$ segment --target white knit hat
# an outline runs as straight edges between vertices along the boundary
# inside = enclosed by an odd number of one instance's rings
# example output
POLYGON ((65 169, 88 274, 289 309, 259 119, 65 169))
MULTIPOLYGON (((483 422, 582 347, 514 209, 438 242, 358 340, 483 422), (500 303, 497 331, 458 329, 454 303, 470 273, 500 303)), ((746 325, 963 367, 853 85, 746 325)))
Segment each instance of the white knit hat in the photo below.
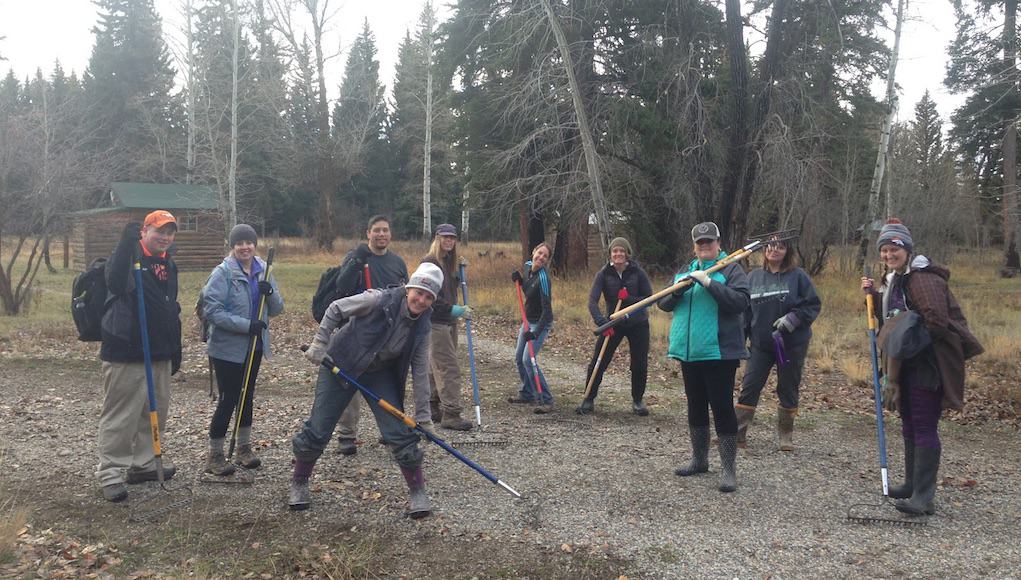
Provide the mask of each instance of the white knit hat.
POLYGON ((409 288, 417 288, 429 292, 435 299, 438 295, 442 287, 444 278, 442 270, 435 264, 428 262, 422 262, 412 275, 406 285, 409 288))

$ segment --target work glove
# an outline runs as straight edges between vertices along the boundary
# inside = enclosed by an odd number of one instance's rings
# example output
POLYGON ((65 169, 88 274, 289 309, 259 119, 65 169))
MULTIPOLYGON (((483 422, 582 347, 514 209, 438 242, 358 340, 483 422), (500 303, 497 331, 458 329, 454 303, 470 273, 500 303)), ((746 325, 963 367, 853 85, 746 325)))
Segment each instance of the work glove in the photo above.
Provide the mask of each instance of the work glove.
POLYGON ((537 338, 536 337, 535 333, 530 330, 524 332, 523 336, 524 340, 529 342, 533 341, 537 338))
POLYGON ((595 322, 596 326, 601 326, 609 322, 611 320, 610 319, 604 316, 600 316, 595 319, 595 322))
POLYGON ((366 263, 370 256, 373 254, 366 243, 361 243, 355 248, 354 253, 354 258, 361 263, 366 263))
POLYGON ((456 305, 451 306, 451 314, 456 318, 464 318, 467 320, 472 320, 472 310, 470 306, 456 305))
POLYGON ((317 365, 321 364, 326 356, 327 348, 327 343, 321 340, 317 336, 313 341, 304 354, 307 360, 317 365))
POLYGON ((678 300, 682 297, 684 293, 688 291, 693 286, 690 284, 688 284, 670 294, 674 299, 678 300))
POLYGON ((693 279, 701 285, 706 288, 710 285, 712 280, 709 276, 709 274, 702 270, 697 270, 690 273, 691 278, 693 279))
POLYGON ((796 329, 800 322, 796 315, 793 313, 789 313, 773 321, 773 326, 776 330, 791 333, 796 329))
POLYGON ((133 221, 126 224, 122 233, 122 239, 130 241, 135 241, 141 239, 141 233, 142 223, 135 221, 133 221))
POLYGON ((891 380, 887 377, 883 377, 882 382, 881 395, 883 408, 892 412, 897 411, 900 391, 900 386, 898 382, 891 380))
POLYGON ((250 321, 248 332, 249 335, 258 335, 267 328, 267 324, 263 321, 258 319, 254 319, 250 321))
POLYGON ((602 336, 608 338, 612 337, 615 333, 614 328, 609 328, 602 332, 602 336))
POLYGON ((627 299, 629 295, 628 291, 626 287, 622 287, 619 291, 617 295, 617 299, 622 302, 627 299))
POLYGON ((511 273, 511 278, 514 283, 523 283, 523 279, 519 271, 517 270, 516 270, 511 273))
POLYGON ((271 295, 275 292, 272 285, 268 280, 263 280, 258 282, 259 294, 267 296, 271 295))

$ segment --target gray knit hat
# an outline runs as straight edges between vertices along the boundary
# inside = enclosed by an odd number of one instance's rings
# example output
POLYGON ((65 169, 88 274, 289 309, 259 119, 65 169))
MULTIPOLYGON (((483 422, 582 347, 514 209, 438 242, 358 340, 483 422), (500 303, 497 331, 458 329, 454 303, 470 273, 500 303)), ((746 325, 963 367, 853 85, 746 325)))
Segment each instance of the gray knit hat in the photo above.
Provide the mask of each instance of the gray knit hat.
POLYGON ((891 218, 881 228, 877 241, 877 249, 881 249, 884 245, 889 244, 895 245, 903 248, 909 253, 913 253, 913 240, 909 230, 898 218, 891 218))
POLYGON ((257 245, 257 235, 255 230, 251 225, 245 224, 238 224, 231 229, 228 239, 229 246, 233 247, 239 242, 247 240, 257 245))
POLYGON ((615 237, 609 244, 608 249, 612 252, 613 248, 620 247, 624 249, 629 256, 633 255, 632 247, 628 240, 623 237, 615 237))
POLYGON ((418 267, 405 285, 408 288, 417 288, 425 291, 431 294, 435 300, 442 288, 444 278, 442 270, 435 264, 428 262, 423 262, 418 267))

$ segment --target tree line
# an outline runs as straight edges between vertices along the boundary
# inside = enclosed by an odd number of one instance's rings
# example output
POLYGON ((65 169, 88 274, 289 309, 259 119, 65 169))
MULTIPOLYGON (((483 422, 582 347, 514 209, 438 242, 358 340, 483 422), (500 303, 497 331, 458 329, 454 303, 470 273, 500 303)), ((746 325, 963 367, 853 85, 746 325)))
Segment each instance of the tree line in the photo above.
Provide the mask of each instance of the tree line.
POLYGON ((689 252, 688 230, 696 221, 716 220, 733 248, 755 233, 795 228, 802 232, 798 249, 811 272, 833 264, 830 251, 869 234, 874 220, 897 214, 938 258, 957 244, 1004 245, 1006 265, 1017 267, 1016 138, 1016 0, 947 0, 959 23, 944 84, 969 98, 945 126, 928 94, 915 106, 913 119, 893 125, 880 215, 867 215, 870 180, 888 104, 875 99, 869 86, 886 75, 892 48, 880 36, 893 14, 889 0, 642 0, 456 0, 442 22, 429 2, 422 3, 419 23, 402 38, 392 79, 381 79, 375 37, 367 21, 347 52, 342 78, 327 78, 332 26, 345 15, 331 0, 180 0, 181 29, 166 30, 152 0, 97 0, 100 15, 90 61, 80 75, 55 63, 22 80, 10 71, 0 82, 0 234, 44 237, 59 231, 64 213, 100 205, 111 181, 203 183, 215 186, 227 224, 248 220, 284 235, 308 235, 328 249, 335 236, 360 232, 367 215, 388 212, 400 237, 424 235, 441 222, 468 223, 470 238, 520 239, 524 248, 555 234, 554 268, 569 270, 587 267, 589 233, 627 235, 650 266, 674 267, 689 252))

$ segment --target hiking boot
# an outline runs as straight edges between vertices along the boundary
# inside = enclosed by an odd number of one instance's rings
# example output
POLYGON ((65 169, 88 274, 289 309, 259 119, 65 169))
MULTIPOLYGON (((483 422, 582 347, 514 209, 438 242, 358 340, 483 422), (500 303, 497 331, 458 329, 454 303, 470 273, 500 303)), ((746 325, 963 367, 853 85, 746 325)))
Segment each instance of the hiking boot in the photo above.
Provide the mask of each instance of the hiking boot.
POLYGON ((935 513, 934 499, 936 488, 936 481, 940 460, 941 448, 934 449, 923 447, 916 447, 914 452, 915 462, 913 477, 913 493, 909 499, 902 499, 895 502, 896 509, 904 513, 915 516, 922 515, 931 515, 935 513))
POLYGON ((257 469, 261 464, 261 459, 253 453, 251 445, 239 445, 237 453, 235 457, 235 463, 246 469, 257 469))
POLYGON ((340 454, 348 456, 357 454, 357 447, 355 439, 351 438, 339 438, 338 441, 337 450, 340 454))
POLYGON ((752 406, 747 406, 740 403, 734 406, 738 424, 737 441, 738 448, 747 448, 747 431, 752 423, 756 408, 752 406))
POLYGON ((472 429, 472 423, 460 417, 459 413, 455 414, 451 413, 445 413, 440 425, 442 427, 446 429, 460 431, 468 431, 472 429))
POLYGON ((120 482, 115 483, 102 486, 102 493, 105 500, 115 503, 126 500, 128 496, 128 490, 125 484, 120 482))
POLYGON ((419 519, 427 516, 431 514, 431 509, 429 499, 425 487, 424 473, 421 467, 411 468, 402 466, 400 469, 405 478, 409 488, 409 509, 406 513, 411 519, 419 519))
POLYGON ((642 401, 635 401, 632 406, 632 410, 635 415, 643 417, 649 415, 649 411, 642 401))
POLYGON ((719 451, 722 467, 722 471, 720 483, 718 489, 722 492, 726 493, 735 491, 737 487, 736 474, 736 457, 737 451, 736 434, 719 436, 719 451))
POLYGON ((911 497, 913 493, 913 479, 915 455, 915 445, 913 439, 904 439, 905 453, 905 481, 903 485, 889 487, 888 492, 888 496, 893 499, 906 499, 911 497))
POLYGON ((705 426, 689 426, 689 433, 693 450, 691 462, 686 466, 677 469, 674 473, 678 476, 685 477, 707 472, 708 468, 709 428, 708 424, 705 426))
POLYGON ((535 407, 534 412, 536 414, 548 414, 554 411, 554 403, 549 403, 547 404, 540 404, 535 407))
MULTIPOLYGON (((127 469, 126 476, 126 484, 138 484, 153 481, 158 481, 157 469, 145 470, 134 467, 127 469)), ((176 467, 168 462, 165 462, 163 466, 164 481, 169 481, 176 473, 176 467)))
POLYGON ((514 404, 533 404, 536 402, 532 399, 525 398, 518 395, 515 395, 508 397, 507 402, 514 404))
POLYGON ((590 414, 594 412, 594 402, 592 399, 586 398, 582 402, 578 408, 576 408, 575 412, 580 415, 585 415, 590 414))
POLYGON ((234 465, 228 462, 222 452, 215 452, 211 451, 208 456, 206 465, 205 472, 216 476, 227 476, 233 474, 236 470, 234 465))
POLYGON ((427 422, 417 422, 418 426, 431 434, 435 435, 435 424, 431 421, 427 422))
POLYGON ((793 442, 794 419, 797 414, 797 409, 787 409, 782 407, 778 407, 778 414, 777 425, 779 444, 779 450, 786 452, 790 452, 795 450, 793 442))
POLYGON ((308 479, 297 480, 292 478, 290 485, 288 504, 289 509, 295 511, 305 510, 309 509, 311 501, 311 494, 308 479))

